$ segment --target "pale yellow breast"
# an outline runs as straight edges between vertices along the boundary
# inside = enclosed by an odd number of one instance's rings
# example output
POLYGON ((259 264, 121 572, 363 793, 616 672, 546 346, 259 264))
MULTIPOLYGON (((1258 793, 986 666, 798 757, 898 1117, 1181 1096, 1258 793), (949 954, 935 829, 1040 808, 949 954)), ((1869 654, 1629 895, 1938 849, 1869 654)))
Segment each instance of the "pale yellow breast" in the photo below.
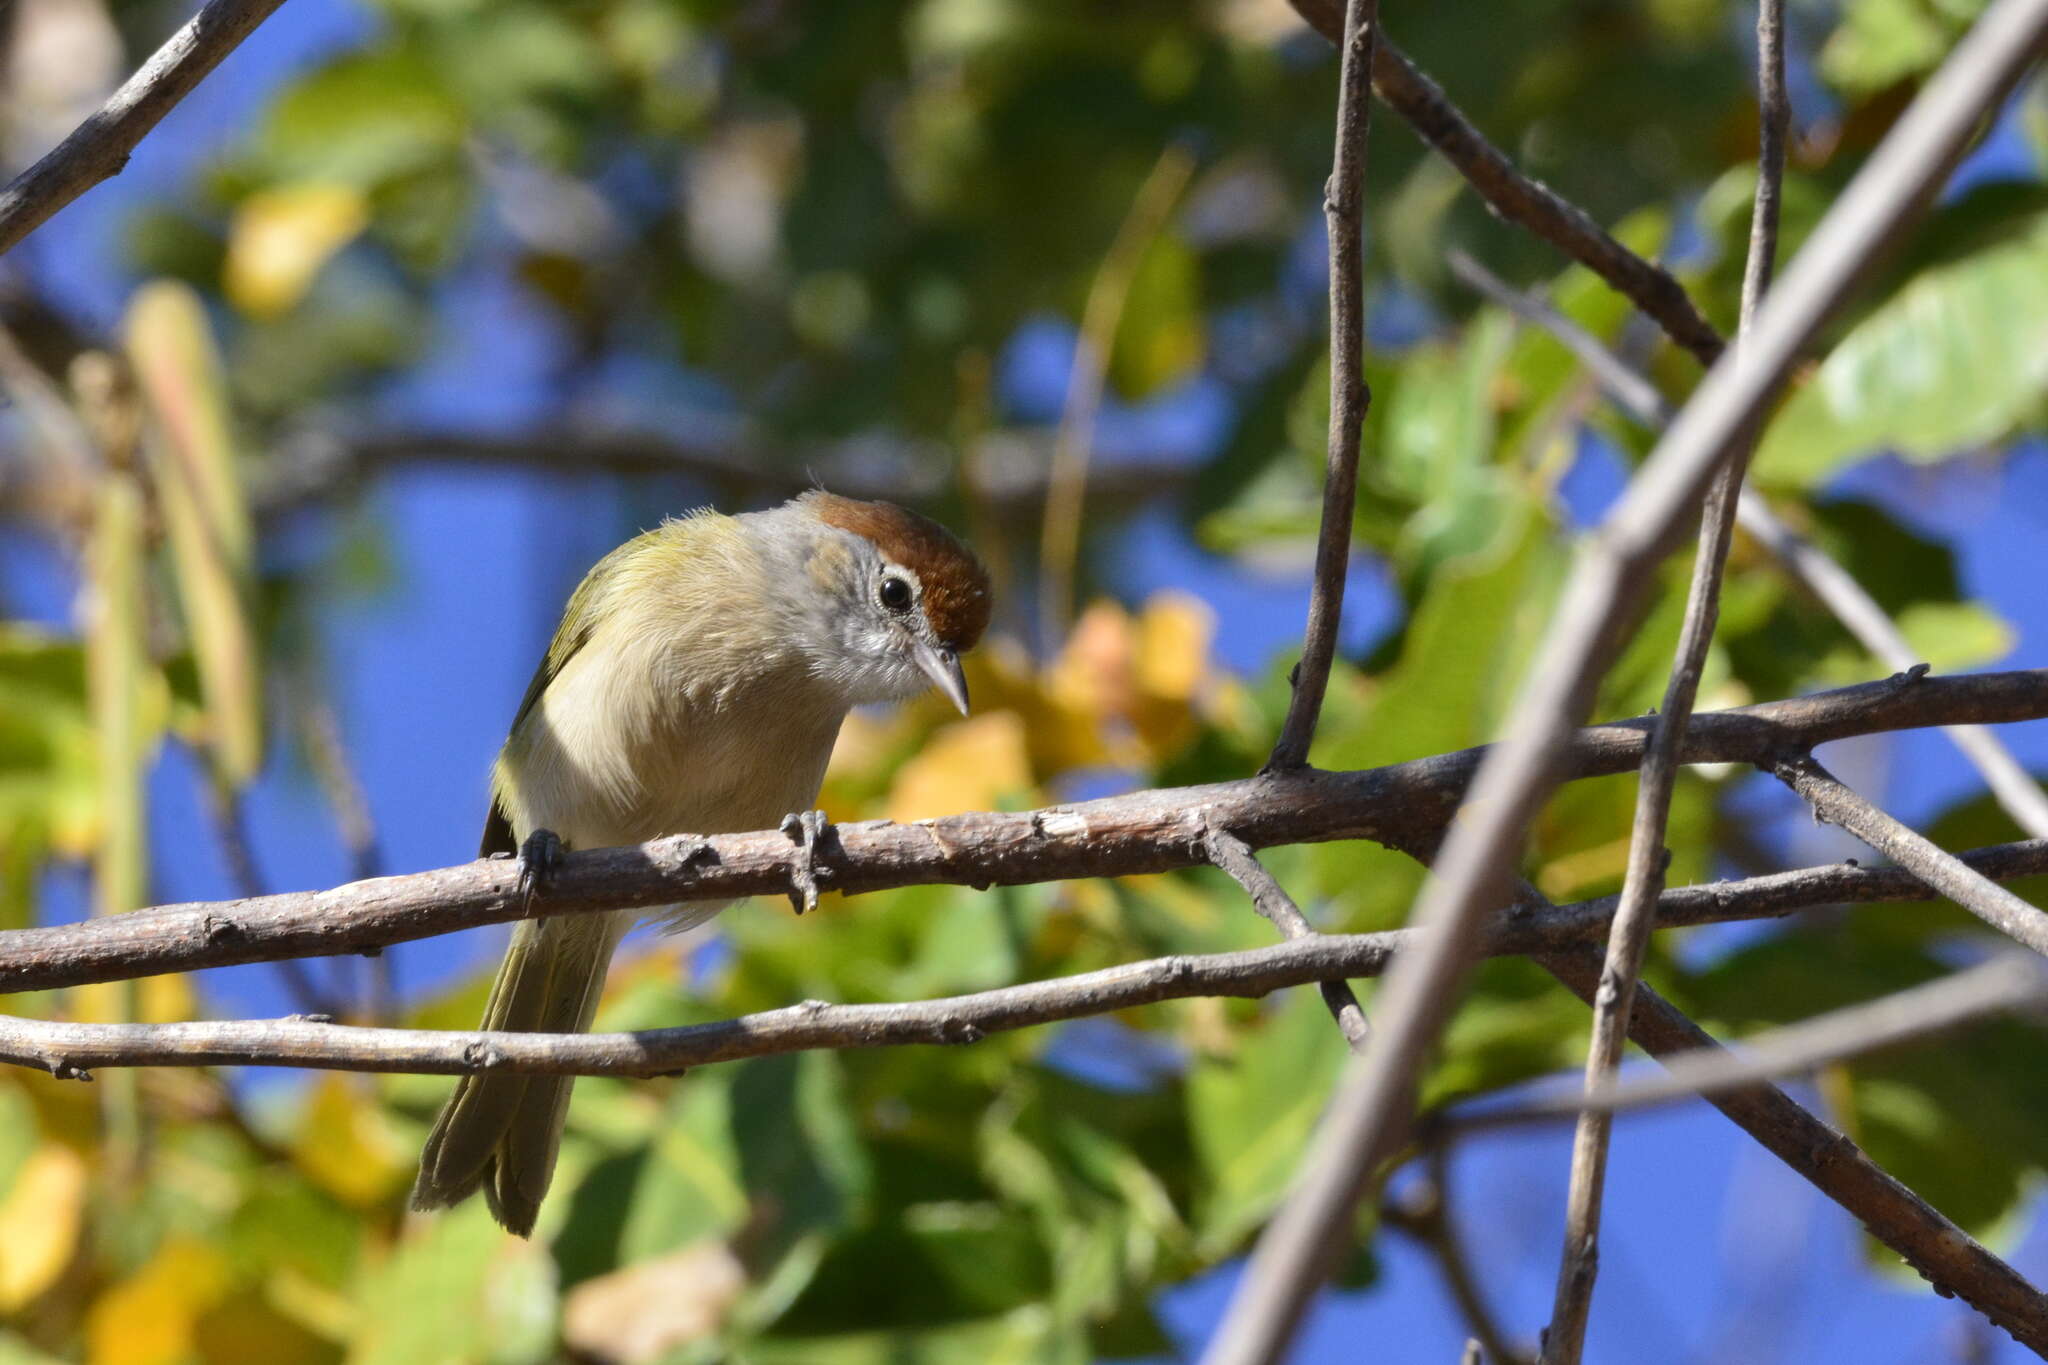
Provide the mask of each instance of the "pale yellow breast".
POLYGON ((495 785, 518 838, 536 828, 552 829, 574 848, 615 846, 675 833, 720 833, 775 826, 786 813, 812 805, 845 710, 778 635, 775 614, 760 597, 761 566, 727 519, 681 523, 672 539, 637 561, 610 586, 600 626, 560 670, 505 748, 495 785))

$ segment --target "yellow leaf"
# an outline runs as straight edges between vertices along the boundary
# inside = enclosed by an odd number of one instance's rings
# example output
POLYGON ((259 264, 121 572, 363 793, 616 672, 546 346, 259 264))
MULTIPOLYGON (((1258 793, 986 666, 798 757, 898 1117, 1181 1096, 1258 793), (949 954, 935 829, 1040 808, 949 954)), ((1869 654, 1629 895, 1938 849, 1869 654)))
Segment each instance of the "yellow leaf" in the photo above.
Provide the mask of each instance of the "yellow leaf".
POLYGON ((1098 601, 1090 605, 1076 621, 1063 648, 1046 675, 1047 691, 1057 702, 1099 719, 1122 715, 1128 711, 1132 692, 1133 629, 1131 619, 1121 606, 1109 601, 1098 601))
POLYGON ((153 1258, 131 1277, 107 1290, 94 1303, 86 1321, 87 1365, 181 1365, 195 1353, 195 1329, 201 1317, 226 1295, 232 1280, 224 1252, 195 1241, 176 1237, 165 1242, 153 1258))
POLYGON ((986 645, 967 659, 970 692, 977 712, 1014 711, 1022 718, 1033 773, 1048 776, 1107 763, 1112 758, 1102 739, 1094 712, 1059 694, 1049 681, 1042 680, 1019 645, 1005 638, 986 645))
POLYGON ((51 1286, 61 1274, 74 1253, 80 1231, 87 1187, 87 1170, 83 1158, 71 1147, 48 1141, 28 1157, 0 1209, 0 1312, 17 1312, 51 1286))
POLYGON ((1208 672, 1209 647, 1216 627, 1214 611, 1200 599, 1184 592, 1162 591, 1148 601, 1137 624, 1136 663, 1139 687, 1150 696, 1186 703, 1192 701, 1208 672))
POLYGON ((888 800, 888 818, 903 822, 995 807, 999 798, 1033 791, 1023 720, 1013 711, 990 712, 943 728, 930 739, 919 754, 900 768, 888 800))
POLYGON ((1136 698, 1128 718, 1154 763, 1176 752, 1191 740, 1197 728, 1196 706, 1209 674, 1209 647, 1215 631, 1215 615, 1207 605, 1188 594, 1161 591, 1148 602, 1137 624, 1135 646, 1136 698))
POLYGON ((382 1110, 363 1086, 347 1076, 329 1075, 317 1082, 307 1100, 292 1149, 297 1162, 310 1179, 347 1204, 362 1207, 380 1203, 406 1175, 410 1155, 399 1142, 382 1110))
POLYGON ((241 311, 259 318, 275 317, 289 310, 303 297, 322 266, 366 228, 371 214, 361 191, 338 184, 313 182, 286 186, 254 193, 240 203, 233 220, 224 271, 227 296, 241 311))

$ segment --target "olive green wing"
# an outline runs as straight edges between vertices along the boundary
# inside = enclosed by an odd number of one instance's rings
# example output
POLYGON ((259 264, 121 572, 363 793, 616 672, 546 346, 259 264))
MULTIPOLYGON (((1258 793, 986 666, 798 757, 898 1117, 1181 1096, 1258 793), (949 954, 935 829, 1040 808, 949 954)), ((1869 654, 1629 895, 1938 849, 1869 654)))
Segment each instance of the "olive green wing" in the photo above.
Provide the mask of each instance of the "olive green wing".
MULTIPOLYGON (((509 729, 515 734, 542 697, 551 682, 590 639, 599 618, 599 604, 628 552, 645 539, 644 535, 612 551, 593 567, 573 592, 544 657, 533 674, 509 729)), ((480 857, 501 853, 517 855, 518 849, 514 832, 500 801, 494 798, 480 845, 480 857)))

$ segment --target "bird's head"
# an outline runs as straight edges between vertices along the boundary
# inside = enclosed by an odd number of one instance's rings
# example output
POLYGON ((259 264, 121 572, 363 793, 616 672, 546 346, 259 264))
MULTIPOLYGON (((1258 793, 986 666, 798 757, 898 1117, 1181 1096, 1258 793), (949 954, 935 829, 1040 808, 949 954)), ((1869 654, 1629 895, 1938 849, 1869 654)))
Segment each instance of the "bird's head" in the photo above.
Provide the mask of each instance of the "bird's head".
POLYGON ((976 557, 949 531, 929 519, 887 502, 858 500, 812 490, 777 510, 803 530, 807 548, 795 570, 806 589, 805 635, 811 640, 812 667, 830 678, 850 703, 903 700, 933 685, 966 714, 969 698, 959 657, 978 642, 991 617, 990 578, 976 557))

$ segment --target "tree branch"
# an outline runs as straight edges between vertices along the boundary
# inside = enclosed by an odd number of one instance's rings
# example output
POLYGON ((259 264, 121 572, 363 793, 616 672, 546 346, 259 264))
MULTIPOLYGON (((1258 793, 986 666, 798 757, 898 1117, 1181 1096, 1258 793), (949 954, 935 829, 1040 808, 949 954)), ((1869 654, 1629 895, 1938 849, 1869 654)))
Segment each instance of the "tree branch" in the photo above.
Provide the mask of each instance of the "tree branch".
MULTIPOLYGON (((1375 92, 1465 179, 1499 217, 1520 226, 1586 266, 1631 300, 1702 364, 1710 367, 1721 355, 1725 344, 1675 278, 1619 243, 1580 208, 1521 171, 1505 153, 1491 143, 1433 81, 1382 34, 1373 69, 1375 92)), ((1289 0, 1309 26, 1334 43, 1341 41, 1342 0, 1289 0)))
POLYGON ((1295 669, 1289 709, 1266 768, 1275 771, 1306 765, 1333 663, 1350 560, 1360 442, 1372 396, 1364 378, 1363 218, 1371 88, 1379 28, 1377 0, 1349 0, 1339 22, 1341 71, 1333 165, 1324 200, 1330 269, 1330 406, 1323 502, 1302 655, 1295 669))
MULTIPOLYGON (((1212 826, 1206 833, 1204 844, 1209 861, 1227 874, 1245 890, 1259 914, 1275 926, 1287 940, 1300 940, 1318 933, 1271 872, 1259 862, 1248 845, 1225 830, 1212 826)), ((1362 1051, 1369 1036, 1369 1023, 1352 987, 1340 978, 1319 982, 1321 996, 1352 1051, 1362 1051)))
POLYGON ((1381 1222, 1407 1235, 1431 1254, 1473 1339, 1467 1349, 1469 1359, 1481 1352, 1498 1365, 1528 1365, 1530 1356, 1510 1342, 1490 1304, 1458 1238, 1455 1221, 1447 1205, 1449 1177, 1443 1148, 1438 1146, 1427 1152, 1427 1177, 1399 1196, 1384 1199, 1380 1211, 1381 1222))
MULTIPOLYGON (((1159 872, 1205 864, 1209 828, 1227 828, 1250 847, 1359 838, 1409 843, 1432 838, 1455 809, 1488 749, 1476 748, 1358 772, 1300 770, 1196 787, 1160 789, 1026 812, 966 814, 906 825, 877 821, 835 826, 818 845, 818 875, 826 888, 851 893, 930 883, 989 885, 1159 872)), ((524 917, 515 868, 508 860, 484 860, 431 871, 243 900, 165 906, 96 920, 0 933, 0 992, 27 991, 296 956, 349 952, 524 917)), ((1759 763, 1849 736, 1963 720, 1991 723, 2048 718, 2048 669, 1870 684, 1698 716, 1682 750, 1690 763, 1759 763)), ((547 914, 576 913, 786 892, 791 884, 793 844, 776 830, 704 838, 683 834, 628 848, 571 853, 541 904, 547 914)), ((1565 745, 1562 772, 1568 779, 1612 775, 1638 766, 1649 721, 1638 719, 1583 729, 1565 745)))
MULTIPOLYGON (((1754 424, 1733 442, 1707 493, 1676 658, 1641 771, 1620 904, 1609 939, 1585 1065, 1585 1090, 1596 1090, 1618 1070, 1655 904, 1671 857, 1664 841, 1679 770, 1678 750, 1694 706, 1718 618, 1721 588, 1742 485, 1758 429, 1754 424)), ((1565 1237, 1549 1328, 1543 1337, 1543 1365, 1577 1365, 1582 1356, 1598 1262, 1598 1240, 1612 1118, 1595 1108, 1578 1116, 1570 1169, 1565 1237)), ((1760 0, 1757 20, 1761 122, 1758 173, 1741 309, 1741 331, 1746 335, 1769 282, 1776 255, 1785 134, 1788 118, 1782 39, 1783 0, 1760 0)))
MULTIPOLYGON (((1859 1220, 1871 1236, 1896 1252, 1941 1294, 1961 1298, 2036 1354, 2048 1359, 2048 1299, 2008 1265, 1870 1159, 1857 1145, 1774 1086, 1759 1085, 1707 1098, 1772 1153, 1859 1220)), ((1639 987, 1629 1029, 1632 1041, 1660 1060, 1720 1045, 1646 984, 1639 987)), ((1538 960, 1589 1005, 1597 995, 1603 960, 1598 950, 1588 947, 1547 955, 1538 960)))
MULTIPOLYGON (((709 1024, 620 1034, 552 1034, 357 1028, 307 1019, 134 1025, 75 1024, 22 1018, 0 1019, 0 1059, 66 1075, 99 1067, 246 1065, 443 1074, 498 1070, 509 1073, 657 1075, 692 1066, 807 1049, 948 1043, 1171 999, 1205 996, 1253 997, 1321 980, 1377 976, 1421 941, 1420 930, 1406 929, 1355 935, 1312 934, 1264 948, 1209 955, 1168 957, 950 998, 906 1003, 835 1005, 813 1002, 709 1024)), ((1934 899, 1927 887, 1906 870, 1835 864, 1739 881, 1670 890, 1659 901, 1657 927, 1672 928, 1775 917, 1825 904, 1934 899)), ((1568 905, 1512 908, 1492 916, 1480 937, 1481 954, 1552 958, 1598 942, 1609 928, 1616 897, 1568 905)), ((1965 858, 1987 876, 2048 875, 2048 840, 1977 849, 1965 858)), ((346 920, 354 911, 337 898, 324 909, 325 919, 346 920)), ((572 855, 563 877, 598 855, 572 855)), ((510 870, 508 861, 471 866, 510 870)))
POLYGON ((1654 566, 1730 445, 1753 424, 1793 363, 1876 257, 1917 215, 1986 111, 1998 105, 2025 67, 2048 22, 2048 0, 1994 0, 1820 223, 1763 309, 1739 365, 1717 362, 1590 544, 1566 587, 1547 640, 1511 713, 1506 739, 1474 781, 1467 818, 1455 823, 1413 919, 1428 930, 1421 948, 1399 961, 1377 998, 1375 1036, 1366 1057, 1353 1062, 1289 1198, 1263 1234, 1209 1357, 1216 1365, 1246 1365, 1278 1359, 1305 1307, 1340 1254, 1369 1174, 1408 1115, 1420 1062, 1453 1010, 1484 905, 1502 900, 1510 862, 1550 783, 1564 738, 1589 704, 1597 679, 1640 610, 1654 566))
MULTIPOLYGON (((1745 488, 1737 503, 1737 521, 1876 658, 1902 673, 1919 663, 1917 654, 1887 612, 1837 560, 1787 526, 1760 496, 1745 488)), ((1452 272, 1485 297, 1553 336, 1584 366, 1607 397, 1631 419, 1655 432, 1669 425, 1672 410, 1652 383, 1597 339, 1541 299, 1506 283, 1464 252, 1453 250, 1448 258, 1452 272)), ((2026 833, 2048 838, 2048 795, 1996 735, 1982 726, 1943 726, 1944 732, 1985 780, 1995 799, 2026 833)))
POLYGON ((1922 878, 1928 885, 2000 932, 2043 955, 2048 955, 2048 914, 2009 891, 1984 878, 1962 862, 1843 785, 1810 756, 1801 756, 1772 763, 1770 771, 1811 805, 1818 818, 1840 826, 1922 878))
POLYGON ((1709 1097, 1929 1039, 1991 1016, 2037 1009, 2048 1002, 2048 963, 2031 954, 2007 951, 1992 960, 1924 984, 1743 1039, 1739 1052, 1718 1046, 1664 1057, 1665 1074, 1631 1084, 1608 1080, 1595 1087, 1540 1094, 1519 1102, 1453 1111, 1430 1123, 1429 1129, 1464 1132, 1563 1119, 1594 1111, 1610 1115, 1691 1098, 1709 1097))
POLYGON ((0 191, 0 254, 4 254, 38 226, 91 187, 119 173, 142 138, 278 6, 283 0, 211 0, 94 113, 61 143, 0 191))

